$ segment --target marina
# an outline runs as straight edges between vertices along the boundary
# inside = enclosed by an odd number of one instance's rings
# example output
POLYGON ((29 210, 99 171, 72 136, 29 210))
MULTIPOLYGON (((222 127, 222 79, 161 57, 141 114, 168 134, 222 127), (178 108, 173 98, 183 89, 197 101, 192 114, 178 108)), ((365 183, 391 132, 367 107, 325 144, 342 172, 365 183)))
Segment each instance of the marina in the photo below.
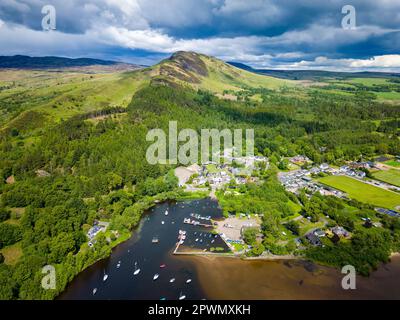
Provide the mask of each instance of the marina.
POLYGON ((149 210, 143 218, 140 225, 131 238, 114 249, 111 256, 87 268, 74 279, 58 299, 113 299, 134 300, 149 299, 153 300, 234 299, 312 299, 317 297, 324 299, 355 299, 392 298, 400 295, 400 281, 397 275, 400 274, 400 257, 394 257, 392 263, 382 266, 368 278, 357 277, 357 290, 349 291, 342 290, 340 283, 343 275, 337 269, 319 266, 299 260, 279 260, 275 261, 255 260, 244 261, 233 257, 222 237, 208 228, 183 223, 184 218, 194 218, 189 215, 195 211, 205 217, 211 215, 212 220, 221 221, 222 215, 217 202, 209 199, 194 201, 161 203, 149 210), (154 237, 159 240, 156 245, 151 243, 154 237), (166 221, 163 226, 160 221, 166 221), (167 208, 169 215, 165 215, 167 208))

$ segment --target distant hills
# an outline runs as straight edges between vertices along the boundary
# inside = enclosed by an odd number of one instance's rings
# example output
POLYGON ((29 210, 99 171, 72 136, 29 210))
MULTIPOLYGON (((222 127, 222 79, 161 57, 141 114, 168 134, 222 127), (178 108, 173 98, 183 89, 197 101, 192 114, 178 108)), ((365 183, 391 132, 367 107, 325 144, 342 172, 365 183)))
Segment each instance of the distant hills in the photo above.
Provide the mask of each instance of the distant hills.
POLYGON ((245 64, 236 62, 226 62, 229 64, 241 69, 251 72, 270 76, 283 79, 298 80, 319 80, 322 78, 335 78, 339 79, 356 78, 400 78, 400 73, 373 72, 336 72, 332 71, 312 70, 284 70, 262 69, 255 69, 245 64))
MULTIPOLYGON (((160 81, 166 81, 165 76, 186 82, 192 83, 199 83, 204 78, 209 77, 209 65, 215 65, 211 69, 219 74, 218 80, 224 80, 228 82, 237 82, 231 80, 240 80, 242 75, 238 70, 230 69, 229 66, 233 66, 239 69, 253 73, 270 77, 288 80, 320 80, 324 78, 334 78, 339 79, 356 78, 400 78, 400 73, 374 72, 340 72, 316 70, 285 70, 263 69, 256 69, 242 63, 236 62, 224 62, 215 58, 192 52, 183 52, 181 51, 174 54, 169 58, 156 65, 153 69, 157 69, 160 81), (239 79, 235 78, 239 75, 239 79)), ((98 66, 118 70, 143 68, 144 66, 107 60, 88 58, 71 58, 51 56, 38 57, 34 57, 23 55, 16 55, 12 56, 0 56, 0 68, 31 69, 77 68, 98 66)))
POLYGON ((13 56, 0 56, 0 68, 6 68, 29 69, 39 69, 62 68, 82 67, 97 66, 106 66, 115 67, 124 65, 127 66, 140 67, 136 65, 104 60, 88 58, 78 58, 74 59, 70 58, 49 56, 41 57, 33 57, 22 55, 17 55, 13 56))

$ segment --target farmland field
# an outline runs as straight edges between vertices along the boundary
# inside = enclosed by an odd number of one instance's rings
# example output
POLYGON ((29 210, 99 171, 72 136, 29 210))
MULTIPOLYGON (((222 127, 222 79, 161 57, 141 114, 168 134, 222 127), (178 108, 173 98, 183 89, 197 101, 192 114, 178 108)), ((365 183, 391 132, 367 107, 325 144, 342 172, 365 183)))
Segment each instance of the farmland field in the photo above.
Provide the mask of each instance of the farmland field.
POLYGON ((384 182, 386 182, 390 184, 395 185, 400 187, 400 172, 399 170, 391 169, 393 170, 388 170, 386 171, 382 170, 375 173, 373 173, 373 177, 384 182))
POLYGON ((400 194, 399 194, 376 187, 359 181, 355 179, 344 176, 327 176, 318 180, 322 183, 345 192, 349 195, 350 198, 353 198, 359 201, 386 208, 393 209, 400 204, 400 194))
POLYGON ((392 160, 388 160, 390 161, 386 161, 385 164, 393 167, 400 167, 400 162, 398 161, 392 160))

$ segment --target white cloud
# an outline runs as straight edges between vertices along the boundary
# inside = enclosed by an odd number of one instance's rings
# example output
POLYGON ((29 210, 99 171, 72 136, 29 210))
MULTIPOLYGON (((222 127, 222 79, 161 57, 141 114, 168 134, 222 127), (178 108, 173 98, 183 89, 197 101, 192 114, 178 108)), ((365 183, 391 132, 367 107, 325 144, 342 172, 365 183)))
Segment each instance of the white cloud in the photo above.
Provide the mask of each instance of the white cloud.
POLYGON ((357 68, 370 67, 377 68, 375 67, 382 68, 400 68, 400 54, 395 54, 397 55, 392 55, 374 56, 374 57, 370 59, 358 60, 351 62, 350 66, 353 67, 357 68))
POLYGON ((375 71, 400 72, 400 54, 394 54, 388 55, 375 56, 369 59, 330 59, 326 57, 322 56, 318 57, 313 60, 309 61, 303 60, 302 61, 287 65, 285 65, 285 68, 292 69, 316 69, 320 70, 343 71, 361 71, 366 70, 375 71))

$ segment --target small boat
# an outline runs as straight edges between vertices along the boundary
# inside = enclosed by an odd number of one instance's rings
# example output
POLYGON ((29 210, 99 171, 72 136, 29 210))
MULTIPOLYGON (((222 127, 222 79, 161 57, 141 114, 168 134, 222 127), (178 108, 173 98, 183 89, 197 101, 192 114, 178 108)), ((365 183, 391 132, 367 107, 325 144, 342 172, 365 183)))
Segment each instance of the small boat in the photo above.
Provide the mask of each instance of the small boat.
POLYGON ((199 239, 197 238, 195 239, 196 243, 199 239))
POLYGON ((165 213, 166 217, 168 214, 168 210, 166 210, 165 213))
POLYGON ((137 262, 135 262, 135 268, 134 275, 136 275, 140 273, 140 268, 137 268, 137 262))
POLYGON ((108 275, 106 274, 104 274, 103 279, 103 281, 106 281, 108 279, 108 275))
POLYGON ((190 283, 192 280, 193 279, 188 279, 187 278, 186 283, 190 283))
POLYGON ((153 243, 158 243, 159 241, 159 239, 157 237, 153 237, 152 242, 153 243))
POLYGON ((176 279, 174 278, 172 278, 168 281, 171 283, 175 282, 176 279))
POLYGON ((153 277, 153 281, 157 280, 159 278, 159 274, 155 274, 153 277))
POLYGON ((97 291, 97 288, 94 288, 92 292, 93 295, 95 295, 97 291))
POLYGON ((165 297, 161 297, 160 300, 163 301, 167 299, 165 297))
POLYGON ((166 264, 162 264, 161 263, 160 268, 165 268, 166 266, 166 264))
POLYGON ((164 224, 166 222, 162 221, 161 220, 161 224, 164 224))
POLYGON ((180 292, 179 300, 184 300, 186 297, 186 295, 184 295, 181 293, 180 292))
POLYGON ((120 268, 121 264, 121 261, 118 261, 117 266, 117 268, 120 268))
POLYGON ((211 240, 211 243, 214 243, 215 240, 211 240))

